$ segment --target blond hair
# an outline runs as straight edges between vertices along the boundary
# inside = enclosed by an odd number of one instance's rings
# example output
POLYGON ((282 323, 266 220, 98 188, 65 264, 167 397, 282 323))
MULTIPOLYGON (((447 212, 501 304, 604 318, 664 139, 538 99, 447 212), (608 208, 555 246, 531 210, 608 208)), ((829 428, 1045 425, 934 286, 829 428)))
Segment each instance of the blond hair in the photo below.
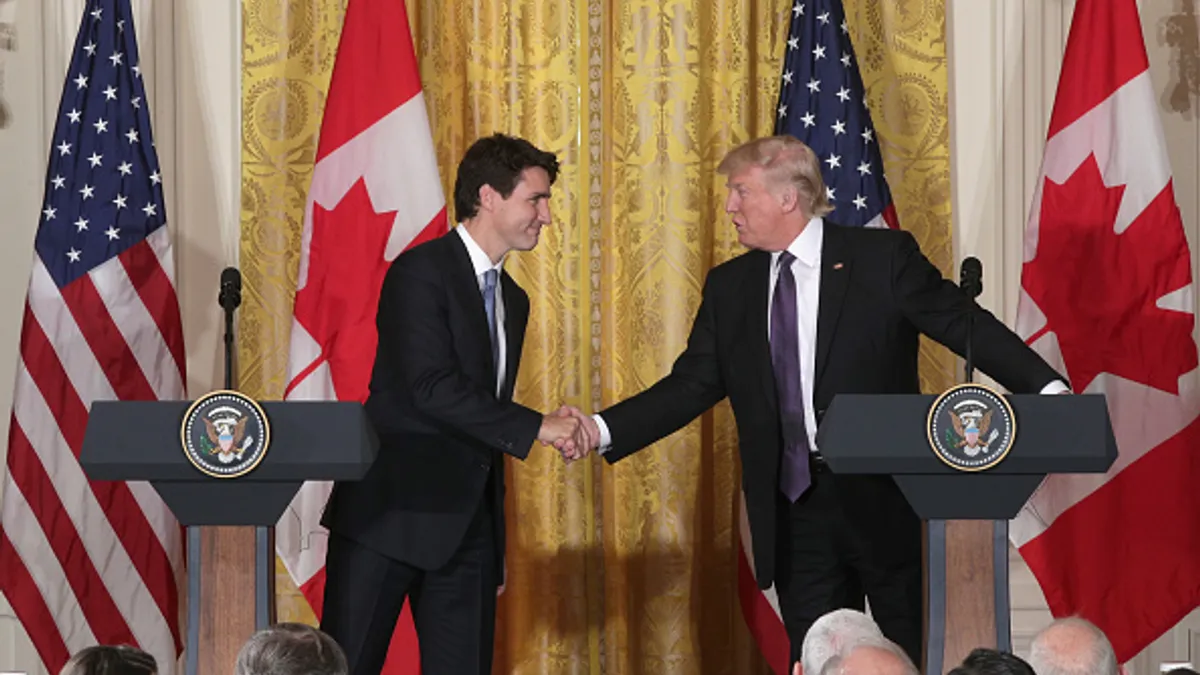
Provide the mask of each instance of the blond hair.
POLYGON ((775 188, 787 186, 796 187, 803 211, 811 217, 823 216, 835 210, 827 198, 826 187, 821 173, 819 160, 811 148, 793 136, 772 136, 753 140, 732 149, 716 168, 720 175, 731 175, 752 166, 762 167, 768 185, 775 188))

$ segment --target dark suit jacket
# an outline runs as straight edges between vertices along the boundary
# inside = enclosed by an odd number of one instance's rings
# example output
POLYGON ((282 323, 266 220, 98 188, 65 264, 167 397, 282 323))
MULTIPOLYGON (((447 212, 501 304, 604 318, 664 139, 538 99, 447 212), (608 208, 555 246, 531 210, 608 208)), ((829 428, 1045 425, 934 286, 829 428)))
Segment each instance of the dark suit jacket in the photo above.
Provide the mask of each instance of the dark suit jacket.
MULTIPOLYGON (((975 312, 973 356, 978 367, 1013 392, 1035 392, 1061 376, 991 314, 978 307, 923 256, 911 234, 899 231, 844 227, 826 221, 821 259, 813 396, 818 422, 836 393, 898 394, 919 393, 917 356, 919 333, 924 333, 961 355, 965 348, 968 313, 975 312)), ((775 580, 775 543, 781 428, 767 333, 770 253, 753 250, 710 270, 686 350, 676 361, 670 374, 642 393, 601 412, 613 442, 604 459, 612 463, 675 431, 728 395, 737 424, 757 580, 764 589, 775 580)), ((863 533, 884 565, 890 556, 919 555, 919 541, 910 541, 917 518, 889 476, 835 476, 838 492, 852 524, 863 533)))
POLYGON ((459 234, 452 232, 406 251, 394 260, 383 282, 376 320, 379 338, 366 410, 380 438, 379 456, 363 480, 336 484, 321 523, 332 531, 390 557, 423 569, 435 569, 445 564, 459 546, 482 498, 494 500, 497 553, 502 562, 504 547, 503 452, 524 460, 537 436, 543 415, 511 401, 529 309, 528 297, 506 272, 501 275, 506 337, 506 379, 499 398, 495 393, 495 370, 482 297, 468 251, 459 234), (494 489, 485 495, 489 472, 494 472, 494 489))

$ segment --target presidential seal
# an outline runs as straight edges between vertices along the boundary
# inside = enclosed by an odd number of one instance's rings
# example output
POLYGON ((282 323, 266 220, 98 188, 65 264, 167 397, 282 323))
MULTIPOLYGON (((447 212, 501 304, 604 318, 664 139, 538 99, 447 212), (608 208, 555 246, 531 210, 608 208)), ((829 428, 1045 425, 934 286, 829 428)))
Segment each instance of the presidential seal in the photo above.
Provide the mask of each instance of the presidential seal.
POLYGON ((190 462, 203 473, 214 478, 234 478, 250 472, 261 462, 268 448, 270 436, 269 422, 264 412, 257 402, 236 391, 218 390, 197 399, 185 413, 181 427, 182 448, 190 462))
POLYGON ((1016 430, 1014 413, 1008 401, 990 387, 977 384, 963 384, 951 388, 936 399, 930 409, 927 421, 928 439, 935 454, 946 464, 961 471, 981 471, 995 466, 1007 455, 1012 446, 1016 430))

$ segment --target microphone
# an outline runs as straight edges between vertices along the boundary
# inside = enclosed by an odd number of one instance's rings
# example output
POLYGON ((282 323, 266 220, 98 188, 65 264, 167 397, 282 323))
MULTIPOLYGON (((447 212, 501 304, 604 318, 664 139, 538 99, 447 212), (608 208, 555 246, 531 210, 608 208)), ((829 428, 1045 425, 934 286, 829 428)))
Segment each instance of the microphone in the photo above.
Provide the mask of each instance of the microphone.
POLYGON ((233 389, 233 345, 234 341, 233 320, 234 310, 241 304, 241 289, 242 285, 240 271, 234 267, 227 267, 221 272, 218 300, 219 306, 224 310, 225 320, 224 345, 224 359, 225 389, 233 389))
POLYGON ((960 287, 970 300, 966 318, 965 373, 965 382, 970 383, 973 379, 974 368, 973 351, 973 335, 974 313, 976 306, 974 299, 982 293, 982 265, 979 259, 975 257, 967 257, 962 262, 960 268, 960 287))
POLYGON ((241 291, 242 285, 240 271, 234 267, 227 267, 222 271, 220 279, 220 288, 218 300, 219 306, 227 312, 231 312, 239 306, 241 302, 241 291))
POLYGON ((963 260, 960 270, 960 287, 969 297, 973 299, 979 296, 982 292, 982 265, 979 259, 975 257, 968 257, 963 260))

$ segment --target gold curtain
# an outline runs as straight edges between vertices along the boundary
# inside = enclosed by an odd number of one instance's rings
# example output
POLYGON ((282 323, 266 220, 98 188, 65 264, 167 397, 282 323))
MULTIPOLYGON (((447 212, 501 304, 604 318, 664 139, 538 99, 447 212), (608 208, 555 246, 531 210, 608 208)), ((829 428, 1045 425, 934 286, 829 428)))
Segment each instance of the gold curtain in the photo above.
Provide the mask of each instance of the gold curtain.
MULTIPOLYGON (((518 401, 541 410, 570 402, 592 411, 629 396, 662 377, 684 345, 707 269, 741 251, 723 210, 724 186, 713 170, 724 153, 739 142, 772 132, 782 50, 791 0, 407 0, 444 187, 450 196, 456 163, 474 138, 496 131, 518 134, 558 154, 563 166, 552 203, 555 220, 535 252, 513 256, 510 268, 533 302, 517 390, 518 401)), ((565 467, 552 451, 537 446, 527 462, 510 462, 508 571, 498 616, 496 673, 768 673, 741 618, 736 592, 738 463, 731 414, 724 403, 689 427, 613 468, 594 458, 565 467)), ((281 394, 304 201, 344 0, 243 0, 245 33, 242 266, 249 290, 241 318, 239 370, 244 389, 267 398, 281 394)), ((950 244, 944 21, 940 0, 847 0, 847 11, 901 219, 939 266, 948 271, 950 244)), ((283 574, 279 586, 280 619, 312 620, 283 574)), ((947 382, 948 361, 932 352, 922 354, 926 386, 935 390, 947 382)))

